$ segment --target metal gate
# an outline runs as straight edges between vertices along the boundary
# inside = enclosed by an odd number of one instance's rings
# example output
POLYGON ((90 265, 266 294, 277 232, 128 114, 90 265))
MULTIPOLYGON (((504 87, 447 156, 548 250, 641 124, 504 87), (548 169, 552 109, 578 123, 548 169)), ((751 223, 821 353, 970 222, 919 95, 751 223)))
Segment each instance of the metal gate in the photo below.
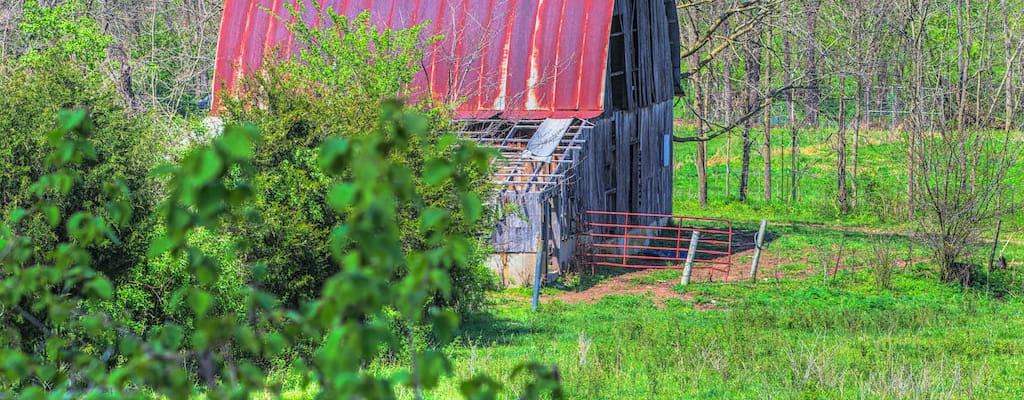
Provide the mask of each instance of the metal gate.
POLYGON ((698 237, 693 269, 709 269, 712 278, 717 271, 727 277, 731 267, 733 230, 732 222, 724 219, 701 218, 669 215, 619 212, 587 211, 580 216, 576 239, 576 257, 578 264, 594 273, 597 266, 649 269, 683 269, 693 233, 697 232, 698 237))

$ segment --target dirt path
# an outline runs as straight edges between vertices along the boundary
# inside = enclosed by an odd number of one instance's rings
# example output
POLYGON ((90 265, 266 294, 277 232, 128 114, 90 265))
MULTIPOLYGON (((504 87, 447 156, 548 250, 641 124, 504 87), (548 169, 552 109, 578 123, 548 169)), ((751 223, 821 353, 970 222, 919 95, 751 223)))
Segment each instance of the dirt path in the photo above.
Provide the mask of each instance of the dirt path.
MULTIPOLYGON (((658 280, 649 276, 660 271, 655 269, 633 271, 609 278, 579 292, 569 291, 550 296, 543 296, 540 301, 547 302, 557 300, 567 303, 595 303, 607 295, 635 295, 649 297, 660 309, 668 299, 692 300, 697 296, 694 292, 678 293, 674 288, 681 282, 678 274, 671 279, 658 280)), ((762 253, 759 269, 759 279, 776 279, 789 278, 804 279, 813 274, 821 274, 822 264, 814 265, 804 256, 794 258, 776 254, 769 250, 762 253), (793 268, 802 264, 805 268, 793 268)), ((754 249, 749 249, 733 253, 728 272, 713 270, 709 268, 696 268, 691 275, 691 282, 740 282, 749 280, 750 264, 754 249)), ((794 226, 869 234, 888 234, 908 237, 911 233, 887 231, 883 229, 857 226, 833 226, 821 224, 768 222, 770 226, 794 226)), ((913 264, 930 260, 926 258, 907 261, 896 261, 896 267, 904 269, 913 264)), ((839 262, 840 270, 851 270, 845 260, 852 255, 844 254, 839 262)), ((741 234, 734 237, 734 241, 753 241, 752 233, 745 236, 741 234)), ((829 276, 836 272, 834 265, 834 254, 833 259, 826 262, 829 276)), ((698 309, 716 309, 716 304, 707 304, 695 305, 698 309)), ((1008 241, 1013 244, 1024 244, 1010 236, 1008 241)))
POLYGON ((675 280, 669 281, 660 281, 653 284, 641 284, 634 281, 656 272, 654 270, 641 270, 627 273, 610 278, 580 292, 569 291, 553 296, 542 297, 542 303, 557 300, 567 303, 582 303, 593 304, 608 295, 632 295, 649 296, 659 308, 663 307, 666 300, 674 298, 685 300, 689 300, 696 296, 692 293, 682 294, 676 292, 673 287, 679 283, 675 280))
MULTIPOLYGON (((652 299, 659 308, 663 307, 666 300, 674 298, 688 301, 697 296, 694 292, 682 294, 675 291, 675 287, 680 283, 679 275, 669 280, 660 280, 653 283, 642 283, 651 280, 648 276, 660 271, 655 269, 647 269, 629 272, 607 279, 587 289, 577 292, 569 291, 552 296, 543 297, 542 302, 557 300, 567 303, 584 303, 591 304, 608 295, 635 295, 646 296, 652 299)), ((754 250, 748 250, 734 254, 727 274, 721 271, 715 271, 708 268, 695 268, 691 275, 691 282, 735 282, 749 280, 749 262, 754 250)), ((777 258, 771 257, 764 253, 760 263, 760 270, 769 273, 777 269, 780 264, 777 258)), ((707 309, 714 308, 714 304, 706 304, 697 307, 701 309, 707 309)))

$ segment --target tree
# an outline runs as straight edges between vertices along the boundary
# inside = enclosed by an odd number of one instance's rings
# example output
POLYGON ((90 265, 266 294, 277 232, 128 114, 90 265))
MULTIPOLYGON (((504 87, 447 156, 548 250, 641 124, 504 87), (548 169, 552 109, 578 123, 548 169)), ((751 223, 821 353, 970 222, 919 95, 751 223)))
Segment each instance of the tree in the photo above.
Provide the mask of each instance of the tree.
MULTIPOLYGON (((761 76, 761 66, 762 48, 761 37, 763 30, 763 24, 757 24, 748 41, 744 44, 743 51, 745 64, 744 68, 746 77, 745 86, 745 112, 749 114, 758 114, 761 109, 765 108, 767 104, 763 106, 759 103, 765 101, 770 104, 770 98, 762 98, 760 94, 761 76)), ((748 194, 750 162, 752 146, 754 142, 751 133, 756 118, 748 118, 744 123, 741 133, 742 142, 741 165, 741 172, 738 193, 739 201, 746 202, 748 194)))
MULTIPOLYGON (((744 44, 756 39, 760 49, 760 33, 768 17, 777 10, 781 2, 776 0, 748 0, 724 4, 702 1, 682 4, 678 8, 686 14, 681 25, 684 44, 683 58, 688 60, 688 69, 681 75, 690 82, 690 95, 694 96, 691 104, 687 104, 697 120, 697 129, 694 135, 689 137, 674 136, 674 142, 685 143, 696 142, 699 199, 702 205, 706 204, 707 195, 706 148, 704 143, 753 123, 760 111, 769 105, 771 99, 789 90, 788 86, 763 93, 760 87, 748 88, 743 114, 735 117, 732 112, 732 55, 722 53, 745 37, 744 44), (721 71, 721 80, 725 92, 724 111, 716 112, 711 108, 710 89, 712 77, 717 69, 721 71), (715 120, 714 115, 724 115, 727 121, 721 122, 715 120), (716 60, 721 62, 722 68, 714 68, 716 60), (723 30, 725 34, 716 34, 723 30)), ((760 64, 760 53, 744 59, 760 64)), ((749 175, 749 149, 748 145, 747 169, 749 175)), ((747 196, 745 190, 740 196, 747 196)))
POLYGON ((805 43, 805 67, 808 83, 804 101, 806 124, 811 127, 817 127, 819 123, 821 92, 821 73, 819 67, 820 56, 819 51, 818 30, 822 0, 804 0, 804 15, 806 27, 806 34, 808 39, 805 43))
MULTIPOLYGON (((348 214, 332 233, 332 255, 343 268, 329 279, 318 297, 301 309, 285 309, 260 287, 266 277, 264 264, 253 261, 253 282, 248 292, 245 320, 213 312, 220 300, 209 293, 221 274, 219 260, 206 254, 190 239, 190 233, 199 228, 215 231, 256 215, 246 211, 253 194, 247 182, 259 133, 251 127, 229 125, 210 145, 195 149, 178 164, 159 171, 168 178, 168 199, 162 213, 165 231, 151 243, 150 255, 168 253, 184 258, 199 283, 179 289, 197 323, 193 330, 171 322, 154 328, 152 335, 140 336, 90 305, 113 296, 112 283, 93 269, 87 248, 117 238, 115 228, 128 222, 132 210, 123 200, 128 191, 115 185, 107 192, 112 219, 81 210, 62 211, 49 202, 50 196, 69 193, 74 187, 74 169, 94 157, 93 127, 85 111, 63 112, 56 127, 46 135, 52 150, 45 163, 50 171, 31 186, 37 201, 28 208, 16 209, 0 222, 0 270, 5 278, 0 303, 7 312, 0 314, 1 390, 22 398, 51 396, 70 397, 150 398, 155 395, 182 399, 200 395, 210 398, 246 397, 259 392, 275 394, 281 389, 267 381, 267 360, 290 353, 297 357, 289 371, 307 380, 316 379, 320 396, 335 398, 395 398, 394 386, 405 385, 419 398, 452 368, 438 347, 452 340, 459 320, 451 310, 428 306, 431 297, 451 295, 451 267, 467 263, 467 238, 449 229, 457 219, 481 219, 482 202, 469 192, 473 171, 486 170, 493 152, 450 136, 444 141, 452 150, 446 157, 425 159, 425 186, 413 185, 409 168, 391 157, 409 146, 426 146, 427 120, 395 103, 385 103, 378 127, 370 134, 348 140, 340 138, 328 139, 319 149, 318 164, 326 174, 339 178, 328 191, 332 210, 348 214), (69 241, 41 249, 20 232, 21 223, 41 213, 53 228, 67 226, 69 241), (403 251, 399 222, 401 204, 418 209, 418 230, 428 244, 422 251, 403 251), (409 356, 407 373, 379 377, 363 367, 385 351, 402 354, 409 356), (454 211, 424 205, 423 194, 450 182, 456 190, 447 193, 464 206, 454 211), (422 344, 411 329, 420 326, 431 329, 433 341, 422 344), (395 320, 407 323, 405 331, 390 329, 395 320), (313 352, 299 351, 302 346, 312 346, 313 352), (408 271, 396 280, 397 269, 408 271)), ((523 390, 527 398, 562 397, 557 371, 529 362, 516 368, 512 374, 531 376, 523 390)), ((493 398, 501 386, 487 376, 477 376, 460 386, 464 396, 493 398)))
POLYGON ((972 253, 981 242, 982 233, 1002 216, 1019 209, 1019 205, 1006 200, 1004 194, 1009 190, 1008 183, 1016 181, 1008 175, 1011 166, 1018 161, 1020 146, 1011 142, 1007 137, 1002 140, 979 129, 943 129, 933 135, 920 132, 914 147, 914 157, 918 173, 916 185, 920 189, 913 201, 918 215, 916 222, 921 241, 932 250, 941 269, 942 280, 959 282, 966 285, 971 282, 971 266, 964 258, 972 253))

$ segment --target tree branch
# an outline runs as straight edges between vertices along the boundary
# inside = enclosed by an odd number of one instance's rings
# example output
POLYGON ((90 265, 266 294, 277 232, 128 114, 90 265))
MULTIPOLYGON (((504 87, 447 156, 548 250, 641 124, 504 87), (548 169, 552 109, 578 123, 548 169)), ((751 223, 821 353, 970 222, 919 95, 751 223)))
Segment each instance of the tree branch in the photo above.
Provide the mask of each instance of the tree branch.
POLYGON ((719 127, 719 129, 711 134, 705 135, 699 132, 698 135, 690 137, 681 137, 673 135, 673 141, 678 143, 701 142, 706 142, 714 139, 733 130, 755 116, 766 107, 771 104, 772 100, 785 93, 791 90, 798 89, 804 89, 806 88, 792 85, 788 85, 772 91, 746 113, 726 126, 715 124, 702 118, 699 114, 695 113, 703 122, 719 127))

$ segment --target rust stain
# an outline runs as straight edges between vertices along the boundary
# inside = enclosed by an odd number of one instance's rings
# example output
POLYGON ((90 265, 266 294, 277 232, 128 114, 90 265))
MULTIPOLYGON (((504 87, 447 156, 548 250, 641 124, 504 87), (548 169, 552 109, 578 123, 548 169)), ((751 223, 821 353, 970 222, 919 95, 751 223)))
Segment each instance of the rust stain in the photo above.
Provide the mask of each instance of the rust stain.
POLYGON ((366 10, 378 11, 372 21, 392 29, 401 29, 432 20, 424 34, 445 33, 444 40, 424 49, 424 69, 415 78, 413 94, 439 102, 455 100, 456 118, 483 118, 501 114, 508 119, 593 118, 602 114, 608 40, 614 0, 475 0, 469 1, 401 0, 354 1, 350 0, 225 0, 214 77, 214 112, 219 109, 222 91, 237 93, 240 77, 261 67, 268 53, 277 48, 284 52, 295 54, 294 36, 265 10, 287 14, 285 5, 306 4, 306 15, 287 15, 285 19, 319 26, 323 16, 311 10, 314 1, 322 7, 350 17, 366 10), (467 28, 469 21, 486 21, 481 32, 467 28))

